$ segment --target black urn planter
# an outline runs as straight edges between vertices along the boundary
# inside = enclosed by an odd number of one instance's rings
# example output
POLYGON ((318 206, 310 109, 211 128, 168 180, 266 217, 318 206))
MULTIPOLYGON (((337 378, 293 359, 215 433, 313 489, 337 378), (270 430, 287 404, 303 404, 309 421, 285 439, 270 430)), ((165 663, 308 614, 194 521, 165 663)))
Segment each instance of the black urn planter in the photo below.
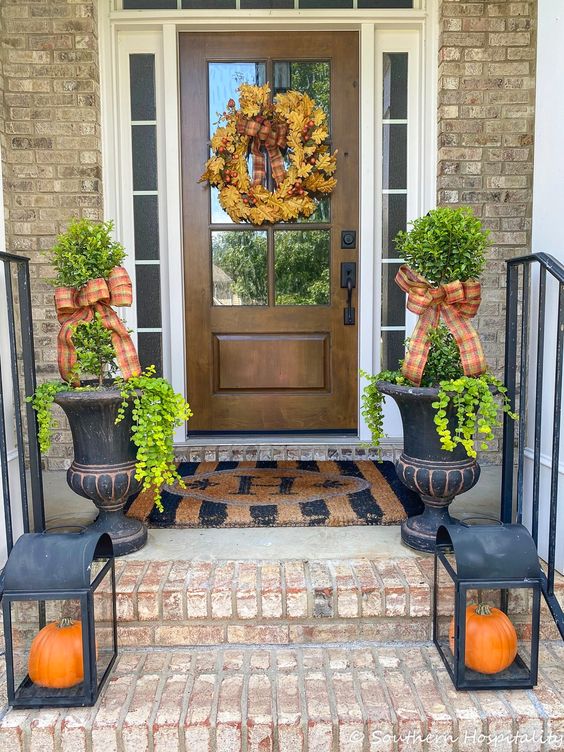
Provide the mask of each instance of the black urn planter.
POLYGON ((115 422, 120 404, 123 400, 118 390, 113 387, 99 390, 59 392, 54 401, 61 406, 69 420, 74 446, 74 459, 67 473, 67 482, 74 492, 93 501, 99 511, 99 516, 88 528, 94 531, 108 533, 112 539, 115 556, 131 553, 143 547, 147 539, 147 529, 142 522, 124 517, 123 508, 129 496, 139 490, 141 485, 135 478, 136 448, 130 438, 132 422, 131 412, 126 410, 124 419, 117 424, 115 422))
MULTIPOLYGON (((436 410, 432 406, 438 395, 438 389, 394 385, 388 382, 378 382, 378 389, 384 394, 393 398, 399 407, 403 425, 404 449, 396 463, 397 476, 406 486, 420 495, 425 507, 424 512, 403 522, 401 528, 401 536, 404 543, 417 550, 431 552, 435 550, 436 534, 439 526, 456 524, 456 520, 449 514, 449 506, 456 496, 469 490, 477 483, 481 470, 475 459, 468 457, 464 448, 459 445, 451 452, 442 449, 434 421, 436 410)), ((450 431, 455 432, 455 415, 453 410, 449 420, 450 431)))

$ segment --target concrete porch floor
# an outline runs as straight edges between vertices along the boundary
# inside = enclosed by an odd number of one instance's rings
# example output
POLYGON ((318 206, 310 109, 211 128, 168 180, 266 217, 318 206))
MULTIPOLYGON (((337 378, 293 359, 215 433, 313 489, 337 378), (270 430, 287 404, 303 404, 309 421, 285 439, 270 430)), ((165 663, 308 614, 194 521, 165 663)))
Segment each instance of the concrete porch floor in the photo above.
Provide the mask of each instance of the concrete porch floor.
MULTIPOLYGON (((398 526, 380 526, 370 527, 355 526, 338 528, 306 527, 278 528, 181 529, 150 529, 147 545, 141 550, 124 558, 132 560, 154 561, 183 560, 222 560, 236 558, 240 560, 306 560, 312 556, 317 559, 334 559, 387 557, 392 558, 416 556, 421 555, 402 544, 398 526)), ((44 483, 47 523, 49 528, 74 524, 85 525, 95 519, 96 509, 92 503, 71 491, 67 484, 65 472, 44 472, 44 483)), ((501 466, 482 466, 480 479, 476 487, 459 498, 450 506, 453 516, 485 514, 499 514, 501 466)))

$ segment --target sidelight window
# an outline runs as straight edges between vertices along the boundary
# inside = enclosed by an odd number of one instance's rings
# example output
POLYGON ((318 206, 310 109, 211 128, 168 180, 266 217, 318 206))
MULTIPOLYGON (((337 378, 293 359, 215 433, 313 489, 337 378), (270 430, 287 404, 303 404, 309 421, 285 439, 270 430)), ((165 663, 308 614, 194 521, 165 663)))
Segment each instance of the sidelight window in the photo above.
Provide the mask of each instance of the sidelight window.
POLYGON ((381 217, 382 237, 382 293, 381 297, 382 345, 381 365, 383 369, 396 369, 398 360, 403 357, 406 334, 405 295, 395 283, 394 279, 401 263, 393 243, 397 232, 406 228, 407 214, 407 136, 408 120, 407 97, 408 67, 408 53, 387 53, 383 54, 382 129, 382 213, 381 217))
POLYGON ((157 169, 157 131, 155 81, 155 54, 131 54, 129 58, 131 147, 132 170, 135 276, 138 350, 142 368, 154 363, 158 374, 162 374, 162 334, 159 223, 159 191, 157 169))

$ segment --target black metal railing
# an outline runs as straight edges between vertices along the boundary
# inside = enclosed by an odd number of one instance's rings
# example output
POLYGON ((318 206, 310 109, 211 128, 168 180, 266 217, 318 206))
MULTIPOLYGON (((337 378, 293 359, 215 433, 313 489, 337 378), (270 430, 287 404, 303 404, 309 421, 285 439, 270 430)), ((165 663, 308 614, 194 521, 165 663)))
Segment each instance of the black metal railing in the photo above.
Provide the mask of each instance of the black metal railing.
POLYGON ((547 566, 542 585, 544 595, 560 633, 564 639, 564 612, 554 593, 555 568, 557 545, 564 545, 564 540, 557 541, 557 529, 559 464, 564 342, 564 266, 549 254, 537 253, 508 261, 506 303, 505 379, 512 405, 519 418, 515 422, 506 416, 504 423, 503 458, 501 500, 501 518, 503 522, 525 522, 547 566), (542 502, 549 507, 541 509, 541 471, 543 462, 551 478, 542 485, 542 502), (554 362, 545 367, 547 353, 554 354, 554 362), (539 525, 541 529, 541 544, 539 549, 539 525), (545 451, 550 446, 550 455, 545 451))
POLYGON ((15 494, 11 493, 8 450, 8 434, 6 420, 6 409, 8 397, 3 390, 2 368, 10 368, 12 387, 10 397, 14 407, 14 428, 17 451, 19 475, 19 497, 22 506, 21 515, 24 532, 39 532, 45 529, 44 503, 40 456, 37 439, 37 426, 34 410, 22 398, 22 386, 26 394, 33 394, 36 384, 32 322, 32 308, 30 286, 29 259, 0 251, 0 261, 3 265, 9 347, 8 363, 0 362, 0 470, 2 481, 6 543, 7 552, 11 552, 14 542, 14 511, 12 503, 15 494))

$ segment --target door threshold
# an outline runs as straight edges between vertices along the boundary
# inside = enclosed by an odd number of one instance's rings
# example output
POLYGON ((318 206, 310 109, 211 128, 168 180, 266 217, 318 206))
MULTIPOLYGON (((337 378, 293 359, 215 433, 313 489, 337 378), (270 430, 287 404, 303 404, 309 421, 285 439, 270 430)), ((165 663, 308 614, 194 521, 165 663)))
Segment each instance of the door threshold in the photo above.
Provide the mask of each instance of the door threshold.
POLYGON ((256 446, 266 445, 270 446, 277 445, 281 446, 290 445, 306 445, 310 446, 321 445, 361 445, 365 443, 356 434, 331 434, 289 434, 285 435, 277 434, 249 434, 209 435, 187 436, 185 442, 175 443, 175 447, 180 448, 184 447, 209 446, 251 445, 256 446))

